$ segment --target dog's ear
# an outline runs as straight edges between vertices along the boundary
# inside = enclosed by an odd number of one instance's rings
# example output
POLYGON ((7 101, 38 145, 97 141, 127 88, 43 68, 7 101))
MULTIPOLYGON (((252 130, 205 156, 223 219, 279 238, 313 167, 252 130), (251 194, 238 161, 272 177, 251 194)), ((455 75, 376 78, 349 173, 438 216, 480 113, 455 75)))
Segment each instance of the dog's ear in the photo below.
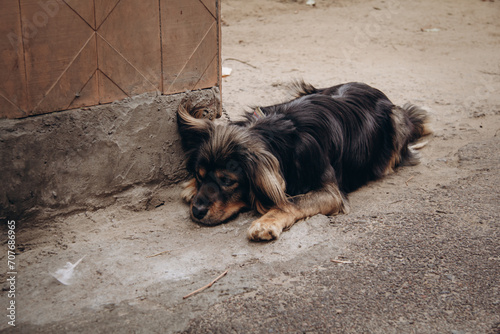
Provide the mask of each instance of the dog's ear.
POLYGON ((248 171, 251 188, 250 198, 253 206, 259 213, 263 214, 267 212, 270 208, 275 207, 283 208, 289 203, 285 193, 286 185, 284 180, 281 175, 279 163, 275 156, 270 153, 266 150, 261 149, 251 152, 250 162, 248 171))
POLYGON ((208 139, 214 128, 213 123, 207 119, 200 118, 203 112, 203 107, 197 106, 192 106, 189 102, 185 105, 179 104, 177 118, 178 128, 181 138, 183 149, 188 152, 198 148, 201 143, 208 139))

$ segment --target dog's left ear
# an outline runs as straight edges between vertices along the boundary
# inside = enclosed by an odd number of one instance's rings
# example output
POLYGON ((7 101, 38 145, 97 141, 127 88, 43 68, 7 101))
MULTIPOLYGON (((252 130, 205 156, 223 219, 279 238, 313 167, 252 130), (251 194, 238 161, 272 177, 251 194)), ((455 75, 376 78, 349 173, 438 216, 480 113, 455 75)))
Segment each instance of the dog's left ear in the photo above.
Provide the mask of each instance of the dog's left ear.
POLYGON ((286 185, 280 171, 279 163, 275 156, 274 156, 266 150, 261 149, 251 153, 250 164, 248 171, 251 187, 251 192, 250 194, 252 205, 259 213, 263 214, 267 212, 270 208, 275 207, 283 208, 289 203, 285 193, 286 185))
POLYGON ((191 151, 194 149, 198 148, 201 143, 208 139, 214 128, 213 123, 207 119, 199 118, 203 111, 203 107, 193 106, 189 103, 185 105, 179 105, 177 117, 178 128, 181 138, 183 149, 187 152, 191 151))

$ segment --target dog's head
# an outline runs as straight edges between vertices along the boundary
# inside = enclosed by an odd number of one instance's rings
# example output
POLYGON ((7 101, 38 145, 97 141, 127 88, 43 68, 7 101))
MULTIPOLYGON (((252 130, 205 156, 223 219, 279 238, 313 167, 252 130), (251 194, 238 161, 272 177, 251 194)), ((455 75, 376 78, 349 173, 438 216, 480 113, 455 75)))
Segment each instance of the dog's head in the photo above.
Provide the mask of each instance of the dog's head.
POLYGON ((264 214, 269 208, 283 206, 287 201, 285 194, 285 184, 281 175, 278 161, 272 154, 268 152, 259 138, 254 137, 244 128, 234 125, 216 125, 209 120, 197 118, 191 116, 201 114, 198 107, 180 106, 178 114, 178 125, 183 147, 188 157, 187 162, 187 169, 195 177, 188 184, 184 197, 190 204, 191 217, 194 221, 207 225, 216 225, 227 221, 236 215, 245 208, 254 208, 264 214))

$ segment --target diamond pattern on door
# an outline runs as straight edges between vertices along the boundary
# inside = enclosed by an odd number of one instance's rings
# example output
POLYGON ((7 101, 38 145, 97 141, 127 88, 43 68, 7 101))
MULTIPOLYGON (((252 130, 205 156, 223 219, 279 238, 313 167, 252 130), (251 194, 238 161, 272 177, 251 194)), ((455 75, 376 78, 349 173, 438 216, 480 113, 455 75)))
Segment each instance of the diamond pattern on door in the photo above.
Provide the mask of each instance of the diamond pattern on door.
MULTIPOLYGON (((121 0, 113 9, 98 29, 98 57, 99 69, 128 96, 139 94, 144 92, 161 91, 161 54, 158 1, 121 0)), ((117 99, 112 97, 110 101, 101 98, 101 102, 109 102, 117 99)))
POLYGON ((95 47, 95 43, 90 43, 95 34, 92 28, 71 8, 61 2, 53 1, 54 6, 45 11, 40 5, 40 1, 34 0, 23 0, 20 7, 23 27, 32 29, 33 37, 29 38, 24 42, 26 66, 26 73, 28 92, 28 104, 32 115, 59 110, 64 110, 70 105, 81 89, 91 76, 97 67, 95 47))
POLYGON ((161 0, 162 30, 163 60, 164 76, 163 80, 164 93, 173 93, 202 88, 217 80, 219 69, 218 28, 215 2, 206 0, 161 0))

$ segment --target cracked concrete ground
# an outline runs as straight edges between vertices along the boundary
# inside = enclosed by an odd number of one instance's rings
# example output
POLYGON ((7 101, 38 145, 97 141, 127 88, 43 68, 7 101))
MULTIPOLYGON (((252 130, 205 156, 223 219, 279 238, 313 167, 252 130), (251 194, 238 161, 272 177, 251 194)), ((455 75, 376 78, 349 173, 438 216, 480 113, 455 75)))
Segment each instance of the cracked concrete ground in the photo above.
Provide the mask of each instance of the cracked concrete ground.
MULTIPOLYGON (((347 81, 363 81, 382 89, 394 103, 412 102, 428 108, 433 118, 434 135, 427 138, 420 165, 404 168, 351 194, 351 214, 332 217, 319 215, 297 224, 271 243, 253 243, 246 240, 246 230, 256 214, 249 211, 230 223, 210 228, 198 226, 189 219, 186 205, 179 200, 179 188, 165 189, 155 194, 164 204, 146 211, 133 204, 120 202, 103 210, 81 212, 47 221, 18 222, 18 309, 16 327, 11 329, 5 320, 0 323, 1 332, 44 333, 389 333, 500 333, 500 228, 500 190, 500 100, 499 25, 500 2, 424 0, 410 3, 393 1, 316 1, 315 9, 294 1, 224 0, 223 4, 223 63, 234 70, 223 82, 223 102, 230 118, 236 118, 247 105, 276 103, 287 97, 283 84, 298 77, 321 87, 347 81), (62 285, 50 275, 58 269, 83 257, 71 285, 62 285), (182 297, 210 282, 227 269, 229 273, 210 288, 187 299, 182 297)), ((4 293, 0 305, 6 305, 4 293)))

